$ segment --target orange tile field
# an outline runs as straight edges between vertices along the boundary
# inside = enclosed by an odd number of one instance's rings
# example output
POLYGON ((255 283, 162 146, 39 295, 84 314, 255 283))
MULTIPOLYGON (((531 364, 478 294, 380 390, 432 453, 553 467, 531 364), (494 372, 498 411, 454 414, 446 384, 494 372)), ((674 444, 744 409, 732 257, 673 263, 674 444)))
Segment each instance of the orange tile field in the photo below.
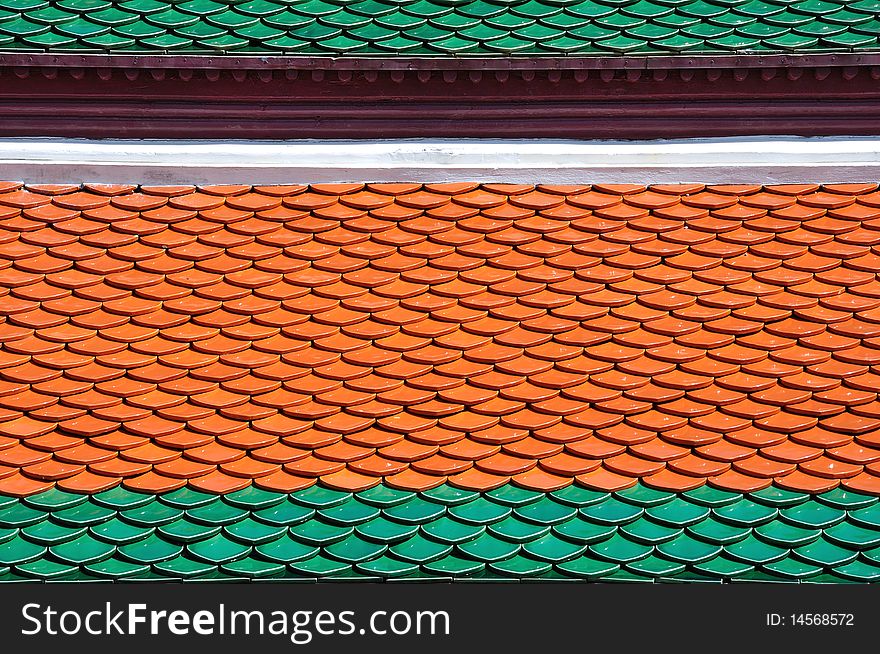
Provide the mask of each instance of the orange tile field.
POLYGON ((9 183, 0 185, 0 495, 25 497, 52 489, 95 494, 117 486, 154 495, 184 487, 223 495, 249 486, 290 494, 313 484, 354 493, 379 485, 419 492, 445 484, 486 492, 509 483, 543 493, 573 485, 616 492, 637 484, 679 493, 705 485, 742 494, 772 486, 816 495, 838 488, 880 496, 880 193, 875 183, 839 185, 739 186, 539 186, 484 184, 347 184, 304 186, 135 187, 93 184, 44 186, 9 183))

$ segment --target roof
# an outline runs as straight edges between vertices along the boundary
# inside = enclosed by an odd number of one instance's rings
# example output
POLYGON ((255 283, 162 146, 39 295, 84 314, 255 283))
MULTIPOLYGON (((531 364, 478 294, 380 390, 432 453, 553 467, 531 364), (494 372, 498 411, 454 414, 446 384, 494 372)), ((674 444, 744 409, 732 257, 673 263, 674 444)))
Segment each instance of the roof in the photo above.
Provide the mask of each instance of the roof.
POLYGON ((572 486, 550 493, 539 493, 508 485, 481 494, 444 485, 418 493, 381 486, 351 494, 316 486, 288 495, 249 489, 218 497, 183 488, 157 497, 115 489, 89 497, 52 491, 21 501, 1 501, 0 583, 16 580, 217 579, 365 579, 466 580, 529 579, 627 582, 680 581, 718 582, 724 580, 832 583, 880 580, 880 507, 877 498, 836 490, 815 498, 774 488, 742 496, 708 487, 678 495, 638 485, 612 494, 572 486))
POLYGON ((0 190, 0 312, 0 567, 0 581, 22 578, 420 576, 532 576, 624 579, 880 579, 880 411, 876 394, 880 346, 880 195, 877 184, 766 186, 549 186, 409 183, 296 186, 155 187, 4 184, 0 190))
POLYGON ((690 54, 841 52, 877 52, 880 6, 875 0, 848 2, 837 0, 554 0, 543 2, 536 0, 364 0, 360 2, 313 0, 286 2, 192 0, 180 3, 157 0, 60 0, 3 0, 0 4, 0 48, 12 51, 99 53, 310 54, 327 56, 374 55, 379 57, 476 55, 491 56, 690 54))

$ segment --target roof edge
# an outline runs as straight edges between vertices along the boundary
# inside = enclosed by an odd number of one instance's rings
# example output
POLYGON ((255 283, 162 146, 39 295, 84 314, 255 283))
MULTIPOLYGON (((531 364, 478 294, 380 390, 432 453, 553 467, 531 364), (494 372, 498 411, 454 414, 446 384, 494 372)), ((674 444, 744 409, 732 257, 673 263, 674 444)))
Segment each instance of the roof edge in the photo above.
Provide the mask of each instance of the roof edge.
POLYGON ((46 139, 0 139, 0 178, 52 184, 100 180, 106 183, 178 184, 292 184, 418 181, 444 183, 471 181, 532 184, 629 183, 709 183, 713 184, 794 183, 859 183, 880 177, 880 137, 836 138, 761 137, 630 141, 588 141, 549 139, 455 139, 275 140, 46 139))
POLYGON ((27 67, 151 69, 162 68, 204 70, 320 70, 375 71, 462 70, 471 71, 542 70, 673 70, 700 69, 748 69, 773 67, 800 68, 880 67, 880 53, 760 54, 594 57, 345 57, 246 55, 184 55, 180 54, 144 55, 0 52, 0 67, 27 67))

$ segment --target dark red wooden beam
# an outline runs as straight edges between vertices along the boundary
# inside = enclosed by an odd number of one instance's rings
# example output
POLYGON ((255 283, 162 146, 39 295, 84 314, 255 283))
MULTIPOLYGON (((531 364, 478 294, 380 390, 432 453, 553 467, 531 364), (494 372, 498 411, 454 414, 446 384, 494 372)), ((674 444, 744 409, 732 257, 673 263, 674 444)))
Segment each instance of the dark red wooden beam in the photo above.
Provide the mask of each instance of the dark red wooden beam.
POLYGON ((711 67, 707 61, 691 58, 669 58, 669 67, 646 68, 645 59, 590 60, 592 67, 569 67, 575 60, 429 60, 413 60, 407 70, 401 60, 299 59, 296 68, 276 66, 282 58, 270 58, 266 67, 229 67, 257 65, 251 58, 187 57, 111 57, 100 55, 0 55, 0 136, 128 137, 133 138, 360 138, 447 137, 666 138, 745 135, 880 135, 880 57, 832 55, 801 57, 728 57, 722 62, 735 67, 711 67))

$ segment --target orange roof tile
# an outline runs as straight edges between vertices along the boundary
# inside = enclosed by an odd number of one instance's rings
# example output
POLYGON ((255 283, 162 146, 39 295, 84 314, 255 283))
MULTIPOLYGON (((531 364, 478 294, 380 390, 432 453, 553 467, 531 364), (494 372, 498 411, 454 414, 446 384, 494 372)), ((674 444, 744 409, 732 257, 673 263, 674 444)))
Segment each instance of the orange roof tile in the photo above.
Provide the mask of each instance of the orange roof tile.
POLYGON ((8 293, 0 314, 0 494, 27 495, 55 486, 76 492, 98 492, 118 484, 151 493, 185 486, 221 494, 251 485, 288 492, 320 482, 341 490, 361 491, 383 480, 397 488, 424 490, 445 482, 482 492, 508 482, 543 493, 574 484, 615 491, 637 482, 678 493, 704 484, 744 493, 772 485, 817 494, 838 486, 880 495, 872 465, 880 460, 880 415, 873 366, 880 364, 880 262, 875 201, 866 186, 675 186, 517 187, 502 185, 345 184, 311 187, 144 187, 89 185, 81 188, 14 190, 3 197, 6 221, 0 227, 0 292, 8 293))

